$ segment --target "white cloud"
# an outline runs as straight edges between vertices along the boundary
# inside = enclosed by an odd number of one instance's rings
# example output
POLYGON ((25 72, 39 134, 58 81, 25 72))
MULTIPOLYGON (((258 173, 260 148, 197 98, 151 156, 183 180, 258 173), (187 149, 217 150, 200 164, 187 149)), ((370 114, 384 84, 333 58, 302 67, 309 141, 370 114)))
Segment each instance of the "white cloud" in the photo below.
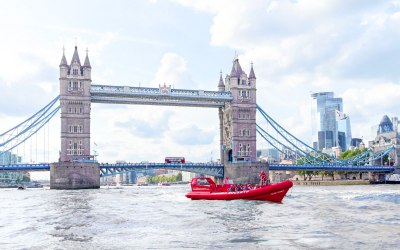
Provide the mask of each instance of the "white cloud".
POLYGON ((190 83, 192 82, 190 79, 187 67, 187 63, 184 58, 174 53, 165 53, 160 61, 160 65, 156 73, 155 77, 152 81, 152 84, 157 86, 165 84, 170 85, 174 87, 184 88, 184 87, 188 88, 190 83))
POLYGON ((215 130, 205 131, 201 129, 196 125, 192 125, 187 127, 176 130, 172 130, 170 133, 175 143, 179 145, 210 145, 213 141, 214 136, 216 135, 215 130))
POLYGON ((350 111, 352 118, 353 134, 360 137, 371 132, 359 129, 366 124, 370 127, 378 123, 383 115, 387 113, 398 116, 399 112, 395 108, 400 76, 398 72, 400 31, 400 10, 398 2, 388 1, 373 1, 351 2, 301 0, 297 1, 264 1, 260 0, 249 3, 244 1, 221 1, 215 6, 212 2, 192 1, 185 5, 214 15, 210 32, 212 45, 224 46, 241 51, 239 57, 243 66, 253 60, 257 77, 258 103, 268 111, 278 122, 301 138, 310 138, 309 128, 300 124, 309 124, 310 115, 304 116, 307 109, 311 112, 311 103, 310 92, 334 91, 338 97, 343 97, 344 109, 350 111))

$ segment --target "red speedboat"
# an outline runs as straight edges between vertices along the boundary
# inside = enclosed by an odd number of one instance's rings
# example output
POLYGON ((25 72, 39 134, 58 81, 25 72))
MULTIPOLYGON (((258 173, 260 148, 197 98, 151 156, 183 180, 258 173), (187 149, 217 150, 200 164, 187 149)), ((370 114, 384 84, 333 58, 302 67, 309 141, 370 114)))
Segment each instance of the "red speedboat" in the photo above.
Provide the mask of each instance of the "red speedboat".
POLYGON ((237 199, 254 200, 259 200, 277 202, 281 202, 284 197, 288 191, 294 184, 289 180, 284 181, 279 183, 260 186, 258 187, 240 191, 231 191, 235 186, 231 183, 225 183, 222 185, 218 185, 210 178, 192 178, 191 184, 192 192, 190 192, 185 196, 193 200, 205 199, 208 200, 233 200, 237 199))

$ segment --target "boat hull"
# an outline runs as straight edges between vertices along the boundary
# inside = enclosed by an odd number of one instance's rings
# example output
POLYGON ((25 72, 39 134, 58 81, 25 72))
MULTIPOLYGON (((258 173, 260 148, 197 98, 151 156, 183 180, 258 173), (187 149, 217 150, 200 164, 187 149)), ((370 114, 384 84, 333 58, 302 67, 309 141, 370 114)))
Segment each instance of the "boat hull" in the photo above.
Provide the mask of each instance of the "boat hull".
POLYGON ((250 190, 239 191, 235 192, 220 192, 198 191, 193 191, 187 194, 186 193, 186 197, 194 200, 202 200, 200 199, 209 200, 234 200, 238 199, 253 200, 259 200, 277 202, 281 202, 284 197, 288 191, 294 184, 288 180, 286 181, 275 184, 273 184, 250 190))

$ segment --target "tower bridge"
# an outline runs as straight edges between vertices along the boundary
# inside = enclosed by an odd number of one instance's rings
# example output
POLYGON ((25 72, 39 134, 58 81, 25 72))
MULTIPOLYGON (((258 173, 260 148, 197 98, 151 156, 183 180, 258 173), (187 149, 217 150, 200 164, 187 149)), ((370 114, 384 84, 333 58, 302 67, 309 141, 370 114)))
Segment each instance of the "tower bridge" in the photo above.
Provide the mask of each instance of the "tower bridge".
POLYGON ((0 171, 50 171, 50 183, 52 189, 98 188, 100 184, 100 177, 145 168, 166 168, 212 175, 221 178, 225 175, 238 182, 258 183, 258 175, 260 171, 276 170, 285 171, 307 170, 312 171, 362 171, 386 173, 395 171, 393 167, 377 165, 376 162, 384 157, 390 157, 399 163, 400 151, 398 146, 389 146, 379 152, 370 152, 345 160, 340 160, 313 149, 284 129, 256 104, 256 77, 252 64, 248 75, 244 72, 237 57, 233 61, 231 72, 223 79, 221 72, 217 91, 177 89, 165 84, 160 84, 158 88, 92 84, 91 75, 92 67, 87 53, 83 65, 80 60, 76 45, 71 61, 68 65, 64 52, 60 64, 60 95, 45 107, 19 125, 0 135, 0 150, 10 151, 32 136, 60 110, 61 114, 61 147, 59 161, 54 163, 0 165, 0 171), (221 164, 173 164, 159 163, 143 164, 139 163, 101 164, 91 159, 90 148, 91 132, 90 128, 91 110, 91 103, 178 106, 218 109, 221 164), (270 164, 256 161, 256 137, 257 133, 272 146, 295 163, 304 162, 300 165, 270 164), (256 114, 257 110, 281 138, 275 137, 256 123, 256 114), (60 106, 54 104, 59 100, 60 106))
POLYGON ((225 168, 225 172, 232 178, 240 181, 255 182, 260 171, 268 169, 267 163, 256 163, 256 78, 252 65, 248 76, 242 69, 237 56, 233 61, 231 73, 223 80, 221 73, 217 91, 174 89, 164 83, 157 88, 104 85, 92 84, 91 75, 92 67, 87 53, 83 65, 80 60, 76 45, 71 61, 68 65, 64 52, 60 64, 60 97, 61 119, 61 142, 60 161, 51 165, 51 188, 86 188, 99 187, 99 175, 100 167, 98 163, 84 161, 90 154, 90 140, 91 134, 90 127, 91 103, 116 104, 155 105, 218 108, 220 136, 220 159, 225 168))

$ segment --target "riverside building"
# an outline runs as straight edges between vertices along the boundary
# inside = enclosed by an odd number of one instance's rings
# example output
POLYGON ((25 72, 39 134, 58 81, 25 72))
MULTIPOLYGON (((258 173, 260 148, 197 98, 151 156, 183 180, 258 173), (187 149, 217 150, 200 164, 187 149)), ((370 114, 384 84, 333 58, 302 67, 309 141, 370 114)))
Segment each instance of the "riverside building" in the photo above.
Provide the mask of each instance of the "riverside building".
POLYGON ((399 121, 397 117, 392 117, 392 120, 386 115, 384 115, 379 125, 377 130, 375 139, 369 142, 369 147, 372 148, 374 153, 376 153, 385 150, 389 147, 394 146, 395 150, 391 152, 388 157, 387 162, 380 162, 378 159, 375 164, 385 164, 390 165, 397 166, 397 171, 400 171, 400 138, 398 129, 399 121))
MULTIPOLYGON (((0 183, 15 183, 23 180, 26 175, 29 179, 29 173, 27 172, 19 172, 13 171, 15 172, 0 172, 0 183)), ((10 152, 6 152, 0 151, 0 164, 5 164, 3 165, 21 163, 21 157, 17 155, 10 152)))

